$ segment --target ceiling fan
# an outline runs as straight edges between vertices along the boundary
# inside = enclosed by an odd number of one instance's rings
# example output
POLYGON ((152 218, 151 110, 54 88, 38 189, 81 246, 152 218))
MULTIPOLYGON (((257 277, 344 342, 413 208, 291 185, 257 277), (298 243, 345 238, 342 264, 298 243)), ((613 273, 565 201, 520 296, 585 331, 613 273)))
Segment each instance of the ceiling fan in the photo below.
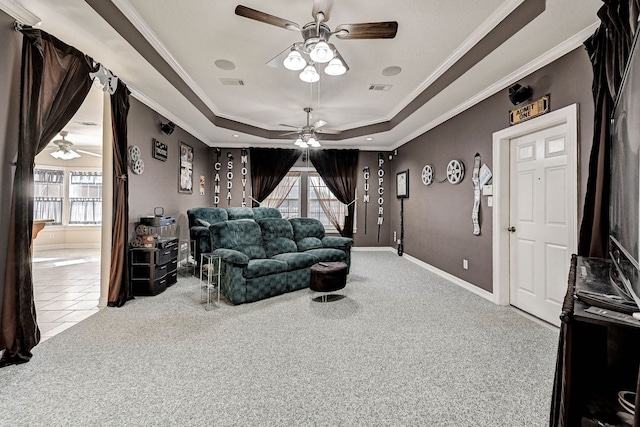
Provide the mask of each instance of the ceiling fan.
POLYGON ((312 83, 318 81, 320 77, 315 67, 316 64, 328 63, 324 69, 325 74, 332 75, 343 75, 349 68, 333 43, 328 43, 330 37, 334 35, 340 39, 375 39, 394 38, 397 32, 398 23, 394 21, 348 24, 338 25, 333 32, 326 23, 329 19, 333 0, 314 0, 312 12, 313 21, 301 26, 294 22, 265 13, 239 4, 235 10, 236 15, 240 16, 301 33, 303 41, 294 43, 266 64, 271 67, 277 67, 281 63, 288 69, 297 71, 302 70, 300 77, 303 81, 312 83), (309 56, 309 60, 304 58, 309 56))
POLYGON ((320 147, 316 133, 321 134, 338 134, 342 132, 339 130, 327 129, 321 128, 328 123, 323 120, 319 120, 310 125, 311 113, 314 110, 310 107, 305 107, 304 110, 307 114, 306 125, 301 127, 284 124, 280 126, 294 127, 296 131, 284 133, 282 136, 297 134, 299 135, 294 144, 301 148, 312 147, 320 147))
POLYGON ((66 140, 66 136, 68 135, 68 131, 61 131, 60 135, 62 139, 58 139, 51 142, 58 149, 50 153, 52 157, 62 160, 69 160, 81 157, 80 153, 91 155, 97 157, 102 157, 101 154, 91 152, 79 149, 75 150, 71 148, 74 144, 70 141, 66 140))

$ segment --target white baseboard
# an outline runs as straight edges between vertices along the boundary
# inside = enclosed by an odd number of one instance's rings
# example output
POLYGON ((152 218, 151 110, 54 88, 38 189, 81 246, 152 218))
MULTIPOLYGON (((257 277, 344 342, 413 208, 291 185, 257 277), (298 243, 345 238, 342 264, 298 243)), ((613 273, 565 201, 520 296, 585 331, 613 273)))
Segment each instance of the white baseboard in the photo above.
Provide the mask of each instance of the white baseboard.
POLYGON ((406 254, 402 255, 409 260, 419 266, 440 276, 465 289, 471 292, 492 302, 493 302, 493 294, 470 283, 451 274, 437 268, 418 259, 406 254))
POLYGON ((100 249, 101 247, 99 242, 97 243, 87 243, 61 244, 43 245, 33 246, 33 252, 36 253, 42 251, 52 250, 69 249, 100 249))
MULTIPOLYGON (((437 268, 416 258, 403 253, 403 257, 421 267, 440 276, 461 287, 481 297, 493 302, 493 294, 453 275, 437 268)), ((353 251, 383 251, 398 252, 394 247, 363 247, 355 248, 354 246, 353 251)))
POLYGON ((396 250, 391 247, 387 247, 378 246, 374 247, 352 247, 351 251, 386 251, 395 252, 396 250))

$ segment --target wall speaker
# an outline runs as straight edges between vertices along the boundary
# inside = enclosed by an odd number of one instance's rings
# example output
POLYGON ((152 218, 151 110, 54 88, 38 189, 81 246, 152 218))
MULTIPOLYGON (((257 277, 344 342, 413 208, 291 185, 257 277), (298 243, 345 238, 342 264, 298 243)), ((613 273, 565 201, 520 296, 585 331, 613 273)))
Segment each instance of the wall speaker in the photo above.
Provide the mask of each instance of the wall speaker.
POLYGON ((525 101, 531 97, 532 93, 532 89, 528 86, 524 87, 517 83, 509 87, 509 98, 513 105, 517 105, 525 101))
POLYGON ((172 134, 175 128, 175 124, 173 122, 169 122, 164 124, 162 122, 160 128, 161 132, 162 132, 168 135, 172 134))

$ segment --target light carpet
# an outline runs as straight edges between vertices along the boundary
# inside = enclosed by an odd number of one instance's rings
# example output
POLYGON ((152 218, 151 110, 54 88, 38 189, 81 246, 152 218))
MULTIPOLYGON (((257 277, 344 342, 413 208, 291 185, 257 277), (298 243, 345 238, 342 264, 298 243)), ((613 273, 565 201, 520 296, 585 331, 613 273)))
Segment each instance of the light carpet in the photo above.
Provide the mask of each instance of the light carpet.
POLYGON ((37 346, 30 363, 0 369, 0 424, 22 426, 146 426, 151 425, 218 426, 547 426, 558 336, 557 331, 527 319, 510 308, 497 306, 390 252, 353 252, 352 268, 341 300, 325 303, 311 301, 318 294, 306 289, 238 307, 225 303, 207 312, 201 302, 197 278, 180 278, 178 284, 156 297, 139 297, 120 308, 107 308, 37 346))

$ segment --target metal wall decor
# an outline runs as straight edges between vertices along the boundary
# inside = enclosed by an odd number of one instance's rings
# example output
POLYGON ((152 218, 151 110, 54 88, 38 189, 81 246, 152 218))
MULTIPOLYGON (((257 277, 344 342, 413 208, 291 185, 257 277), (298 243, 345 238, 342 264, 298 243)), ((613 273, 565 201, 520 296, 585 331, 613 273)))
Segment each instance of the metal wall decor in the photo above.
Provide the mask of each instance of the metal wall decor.
POLYGON ((472 175, 472 181, 474 193, 474 203, 472 211, 473 235, 480 235, 481 230, 479 220, 479 211, 481 199, 480 193, 481 189, 479 174, 480 167, 481 161, 481 157, 479 153, 476 153, 474 157, 474 167, 472 175))
POLYGON ((241 151, 241 173, 242 179, 241 177, 242 189, 242 202, 240 206, 245 207, 247 206, 246 200, 246 196, 247 170, 248 154, 246 149, 243 148, 241 151))
POLYGON ((378 173, 378 206, 379 204, 378 213, 378 218, 377 223, 378 227, 377 240, 379 243, 380 239, 380 234, 382 223, 383 225, 384 210, 383 206, 384 202, 384 176, 385 172, 383 168, 384 162, 384 157, 383 153, 379 153, 378 158, 378 164, 379 168, 378 173))
POLYGON ((226 198, 229 206, 231 205, 232 195, 231 191, 233 184, 233 173, 234 159, 232 153, 228 151, 227 156, 227 160, 228 158, 227 165, 227 194, 226 198))
POLYGON ((215 208, 219 206, 220 200, 220 194, 221 190, 220 183, 220 175, 221 165, 220 161, 221 151, 219 148, 216 148, 216 161, 214 164, 215 175, 214 178, 214 195, 213 200, 215 208))
POLYGON ((421 175, 422 183, 427 186, 431 185, 433 182, 434 177, 434 173, 433 166, 428 164, 423 167, 421 175))
POLYGON ((129 165, 132 170, 134 174, 142 174, 144 170, 144 163, 141 157, 141 149, 137 146, 130 146, 128 150, 128 155, 129 165))
POLYGON ((364 234, 368 233, 367 232, 367 215, 368 205, 370 202, 369 187, 370 169, 368 166, 363 169, 364 187, 364 192, 363 203, 365 204, 364 211, 364 234))
POLYGON ((464 164, 460 161, 455 159, 450 161, 447 167, 447 180, 452 184, 456 184, 460 183, 463 179, 465 170, 464 169, 464 164))

